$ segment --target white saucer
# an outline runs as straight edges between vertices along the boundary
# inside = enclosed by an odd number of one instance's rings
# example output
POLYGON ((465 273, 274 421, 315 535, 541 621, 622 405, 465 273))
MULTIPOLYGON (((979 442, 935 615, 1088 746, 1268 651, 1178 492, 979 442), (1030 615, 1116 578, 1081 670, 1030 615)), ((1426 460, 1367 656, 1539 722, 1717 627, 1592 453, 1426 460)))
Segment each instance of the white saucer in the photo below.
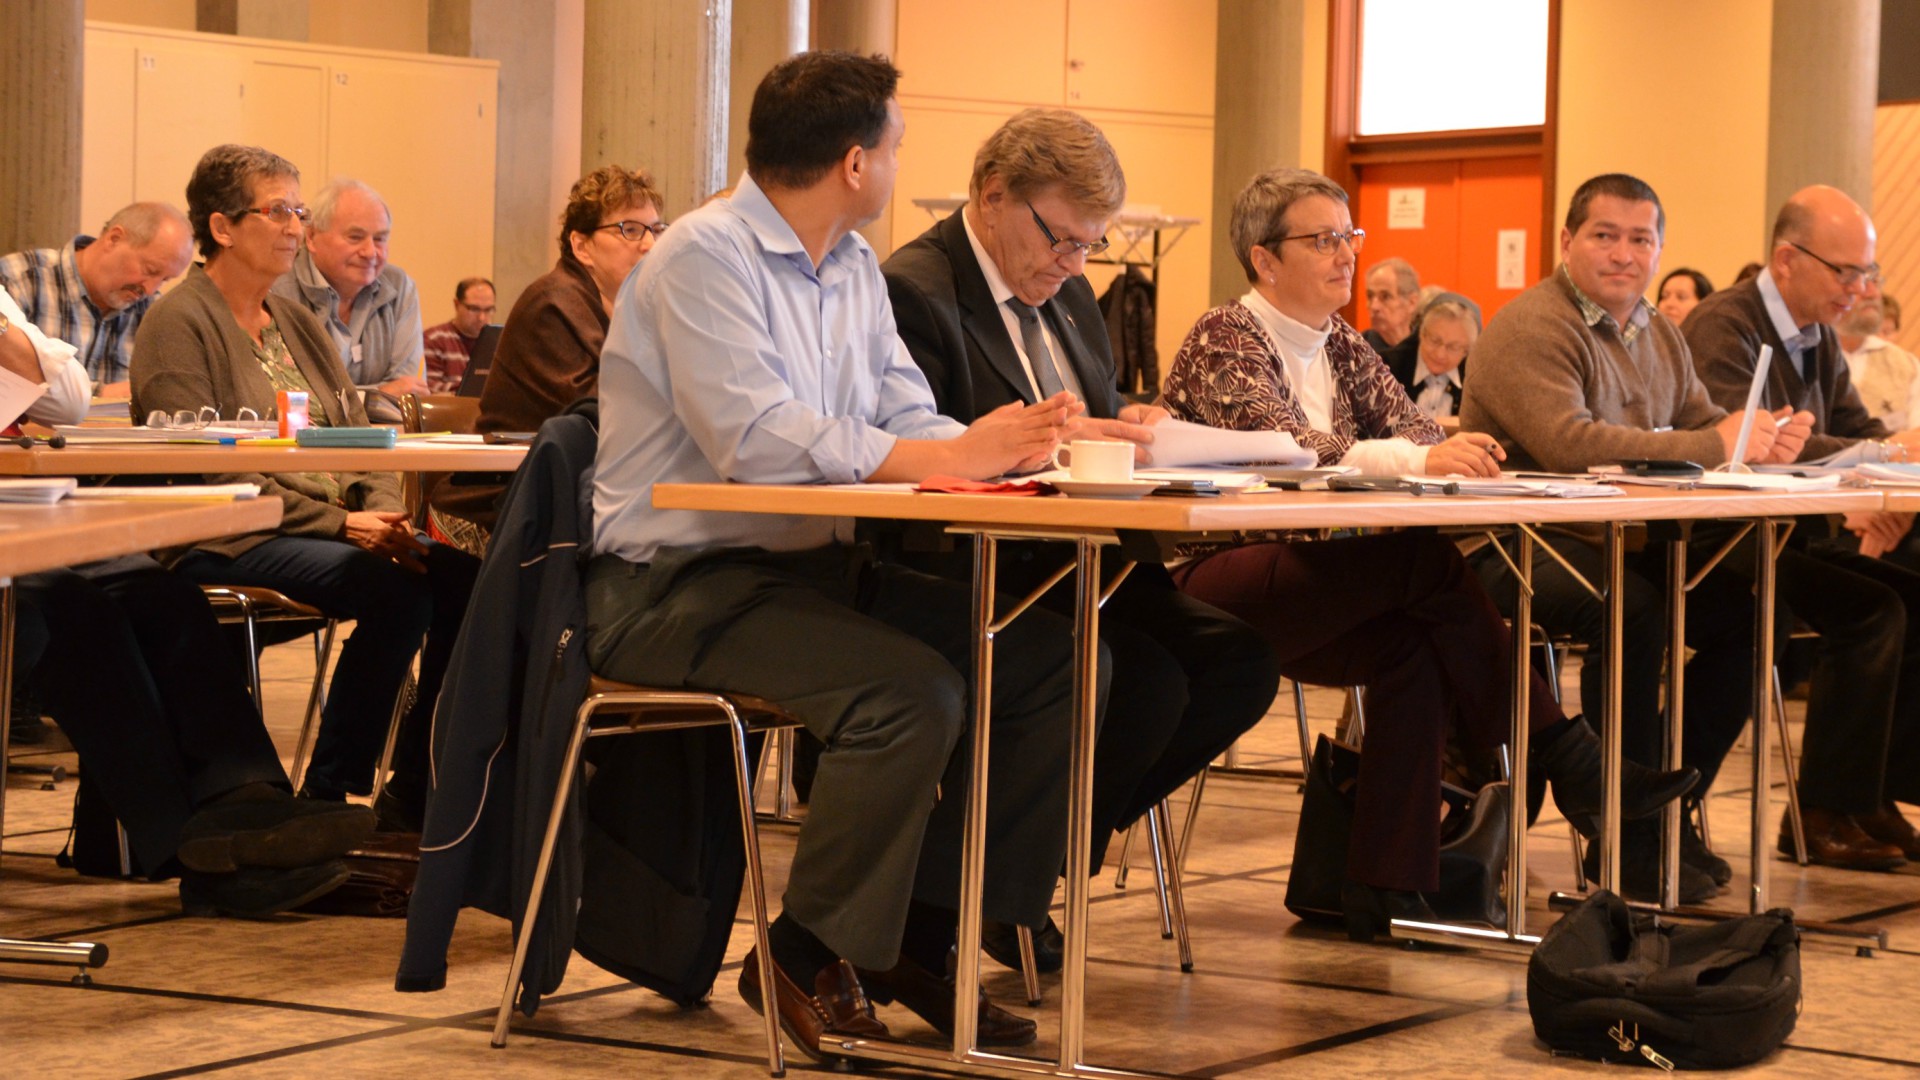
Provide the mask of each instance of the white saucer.
POLYGON ((1138 498, 1167 485, 1166 481, 1152 480, 1135 480, 1112 482, 1099 482, 1055 479, 1047 481, 1066 495, 1077 497, 1128 499, 1138 498))

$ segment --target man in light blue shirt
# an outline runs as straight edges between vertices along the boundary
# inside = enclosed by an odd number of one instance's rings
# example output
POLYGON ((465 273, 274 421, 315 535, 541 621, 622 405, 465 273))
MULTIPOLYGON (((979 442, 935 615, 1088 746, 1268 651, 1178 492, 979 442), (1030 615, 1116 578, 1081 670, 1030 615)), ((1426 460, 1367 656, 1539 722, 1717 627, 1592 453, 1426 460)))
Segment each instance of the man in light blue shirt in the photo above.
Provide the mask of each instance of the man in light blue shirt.
MULTIPOLYGON (((777 65, 754 95, 746 170, 733 195, 681 218, 620 290, 600 364, 601 436, 594 481, 595 557, 589 571, 590 662, 598 673, 627 681, 747 692, 787 705, 825 745, 771 944, 782 1023, 803 1051, 819 1059, 821 1037, 885 1035, 864 997, 899 1001, 950 1033, 955 1002, 945 974, 956 918, 965 753, 955 754, 967 731, 970 599, 964 586, 874 560, 841 519, 654 510, 652 485, 671 482, 826 483, 921 480, 936 473, 983 479, 1042 461, 1077 408, 1066 394, 995 410, 968 427, 938 415, 927 383, 899 340, 875 255, 854 229, 875 218, 891 196, 903 123, 894 93, 899 74, 883 58, 808 52, 777 65)), ((1066 620, 1032 611, 999 636, 987 843, 986 917, 1042 926, 1064 855, 1071 660, 1066 620)), ((1034 1039, 1034 1023, 979 1001, 982 1045, 1022 1045, 1034 1039)), ((740 977, 743 998, 760 1006, 760 967, 750 956, 740 977)))

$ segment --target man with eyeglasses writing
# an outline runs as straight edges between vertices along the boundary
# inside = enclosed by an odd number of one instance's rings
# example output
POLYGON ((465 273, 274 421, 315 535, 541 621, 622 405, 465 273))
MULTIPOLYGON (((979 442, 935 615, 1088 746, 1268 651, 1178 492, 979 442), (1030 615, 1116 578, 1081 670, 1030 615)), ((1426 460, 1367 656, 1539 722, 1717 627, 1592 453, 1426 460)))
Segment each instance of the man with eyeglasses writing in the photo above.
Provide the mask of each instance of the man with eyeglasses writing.
MULTIPOLYGON (((1875 512, 1848 515, 1844 523, 1853 536, 1822 537, 1821 518, 1803 522, 1798 543, 1781 556, 1778 589, 1790 608, 1822 635, 1809 703, 1799 788, 1809 854, 1814 862, 1856 869, 1887 869, 1920 858, 1920 837, 1895 802, 1920 803, 1920 621, 1920 576, 1877 558, 1898 543, 1912 525, 1913 514, 1875 512)), ((1723 407, 1746 399, 1761 346, 1772 347, 1764 403, 1811 412, 1813 427, 1799 458, 1810 461, 1845 451, 1867 460, 1907 461, 1910 446, 1920 445, 1920 429, 1893 434, 1869 414, 1853 385, 1834 325, 1879 284, 1875 230, 1869 217, 1849 196, 1830 186, 1811 186, 1790 197, 1775 220, 1769 261, 1757 278, 1709 296, 1688 317, 1683 328, 1701 379, 1723 407)), ((1781 850, 1791 853, 1791 838, 1783 823, 1781 850)))
MULTIPOLYGON (((968 424, 1012 402, 1034 404, 1065 389, 1086 404, 1086 415, 1070 422, 1065 438, 1113 439, 1148 445, 1165 409, 1126 402, 1117 391, 1114 359, 1101 310, 1083 273, 1088 258, 1107 250, 1107 230, 1125 198, 1126 182, 1116 155, 1098 127, 1070 110, 1029 109, 1013 117, 988 138, 976 154, 968 204, 890 257, 882 267, 900 335, 931 385, 939 412, 968 424)), ((1096 752, 1093 865, 1097 868, 1113 831, 1141 817, 1257 723, 1272 702, 1279 676, 1270 652, 1249 625, 1178 591, 1164 566, 1142 564, 1103 606, 1102 639, 1114 655, 1114 684, 1096 752)), ((998 588, 1014 596, 1036 588, 1072 557, 1062 546, 1031 542, 1000 546, 998 588)), ((966 581, 972 563, 949 543, 939 552, 907 552, 905 562, 966 581)), ((1018 967, 1017 930, 990 922, 983 937, 988 953, 1010 967, 1018 967)), ((1036 964, 1045 972, 1059 969, 1064 941, 1050 922, 1036 927, 1036 964)), ((1070 615, 1071 591, 1053 588, 1041 602, 1070 615)))

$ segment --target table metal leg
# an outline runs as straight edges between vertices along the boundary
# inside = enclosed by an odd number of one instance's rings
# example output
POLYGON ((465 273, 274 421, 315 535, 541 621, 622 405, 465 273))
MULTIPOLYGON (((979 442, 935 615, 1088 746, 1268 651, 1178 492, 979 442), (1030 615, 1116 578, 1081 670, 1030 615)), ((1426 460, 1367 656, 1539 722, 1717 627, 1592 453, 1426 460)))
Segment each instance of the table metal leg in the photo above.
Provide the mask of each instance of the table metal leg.
MULTIPOLYGON (((41 964, 77 968, 73 982, 84 984, 90 982, 89 969, 104 966, 109 952, 104 944, 79 942, 41 941, 0 938, 0 961, 41 964)), ((0 836, 4 836, 5 804, 5 764, 9 752, 14 656, 15 594, 12 580, 0 578, 0 836)))
MULTIPOLYGON (((1668 546, 1668 630, 1667 741, 1663 757, 1663 767, 1667 770, 1680 769, 1683 756, 1684 692, 1686 637, 1687 539, 1684 530, 1668 546)), ((1670 909, 1679 906, 1679 885, 1681 833, 1684 799, 1671 802, 1663 811, 1662 823, 1661 904, 1670 909)))
MULTIPOLYGON (((973 690, 972 755, 964 824, 955 1001, 972 1003, 978 996, 982 912, 993 657, 997 541, 991 535, 974 534, 974 568, 972 584, 973 690)), ((954 1009, 953 1058, 963 1060, 976 1046, 977 1011, 971 1007, 954 1009)))
POLYGON ((1605 599, 1605 648, 1602 741, 1602 810, 1596 842, 1600 845, 1599 868, 1599 888, 1619 892, 1620 858, 1620 760, 1622 749, 1622 711, 1624 623, 1624 525, 1616 521, 1606 524, 1604 555, 1606 568, 1605 599))
POLYGON ((1753 914, 1766 911, 1771 859, 1767 850, 1767 824, 1769 817, 1769 739, 1772 722, 1771 674, 1774 653, 1775 547, 1776 522, 1768 517, 1758 520, 1755 551, 1755 618, 1756 650, 1752 688, 1752 780, 1749 907, 1753 914))

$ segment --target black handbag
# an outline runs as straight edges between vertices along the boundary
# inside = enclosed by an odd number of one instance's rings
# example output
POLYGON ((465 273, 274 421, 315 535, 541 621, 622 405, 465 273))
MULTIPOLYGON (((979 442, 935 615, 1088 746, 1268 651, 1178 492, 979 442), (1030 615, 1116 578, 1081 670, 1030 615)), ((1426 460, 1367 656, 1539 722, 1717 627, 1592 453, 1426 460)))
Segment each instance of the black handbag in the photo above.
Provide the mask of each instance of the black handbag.
MULTIPOLYGON (((1341 923, 1344 909, 1341 900, 1358 783, 1360 752, 1323 734, 1318 737, 1307 778, 1284 906, 1299 918, 1313 922, 1341 923)), ((1444 788, 1451 810, 1442 827, 1439 890, 1426 897, 1436 914, 1448 921, 1482 923, 1496 927, 1506 926, 1506 910, 1501 888, 1507 857, 1511 786, 1504 781, 1488 784, 1473 796, 1452 787, 1444 788)))
POLYGON ((1555 1051, 1608 1062, 1630 1062, 1663 1068, 1722 1068, 1754 1063, 1780 1046, 1793 1030, 1803 1000, 1798 937, 1791 910, 1781 909, 1704 926, 1658 926, 1649 916, 1635 916, 1619 896, 1598 890, 1549 929, 1529 959, 1528 1004, 1536 1035, 1555 1051))

